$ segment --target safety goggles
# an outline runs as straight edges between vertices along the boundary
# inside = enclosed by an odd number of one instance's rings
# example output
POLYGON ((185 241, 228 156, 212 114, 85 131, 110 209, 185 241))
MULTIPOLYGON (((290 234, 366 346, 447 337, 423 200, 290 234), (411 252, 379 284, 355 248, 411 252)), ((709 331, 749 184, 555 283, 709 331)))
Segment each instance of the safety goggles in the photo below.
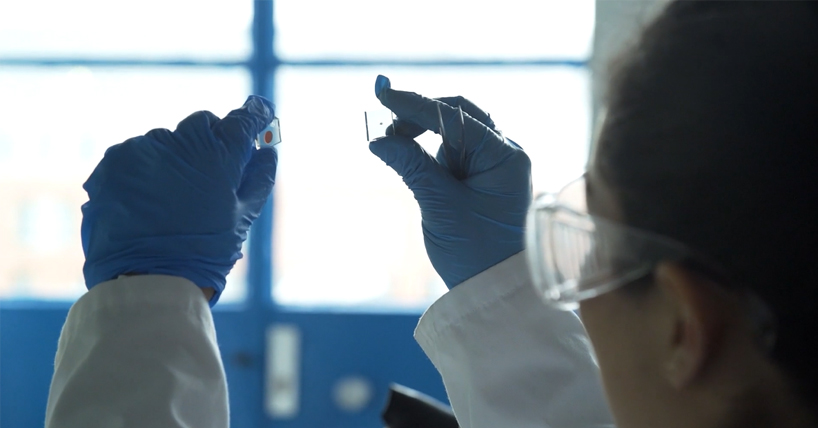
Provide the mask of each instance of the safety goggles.
POLYGON ((536 198, 529 212, 527 223, 527 252, 531 271, 535 286, 547 304, 566 310, 577 309, 580 301, 595 297, 646 277, 651 274, 657 263, 663 260, 696 260, 696 254, 682 244, 667 238, 589 214, 586 205, 586 185, 584 177, 569 184, 557 194, 545 194, 536 198))
MULTIPOLYGON (((569 184, 560 193, 540 195, 533 203, 528 215, 526 236, 529 265, 535 286, 545 303, 564 310, 577 310, 580 301, 592 298, 648 277, 660 261, 680 261, 699 272, 728 286, 734 285, 726 271, 703 255, 672 239, 588 214, 586 203, 586 185, 584 177, 569 184)), ((766 352, 771 352, 776 342, 777 321, 767 304, 754 293, 745 292, 746 313, 755 327, 756 342, 766 352)))

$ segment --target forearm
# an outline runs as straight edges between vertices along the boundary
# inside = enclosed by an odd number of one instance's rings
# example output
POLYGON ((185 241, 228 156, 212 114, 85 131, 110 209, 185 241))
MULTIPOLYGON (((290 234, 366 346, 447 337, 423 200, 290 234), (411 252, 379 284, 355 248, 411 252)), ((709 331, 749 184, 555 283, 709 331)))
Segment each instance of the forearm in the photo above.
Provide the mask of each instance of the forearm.
POLYGON ((597 368, 583 327, 575 314, 546 307, 535 293, 529 279, 524 254, 520 253, 459 285, 438 301, 423 317, 416 332, 416 338, 442 375, 453 408, 461 426, 469 428, 496 427, 522 428, 526 427, 583 428, 612 427, 613 423, 602 390, 597 368))
POLYGON ((175 277, 147 275, 122 278, 95 286, 72 307, 61 334, 47 409, 46 426, 63 428, 120 426, 127 427, 204 427, 223 428, 228 426, 228 407, 226 382, 206 293, 187 280, 175 277))

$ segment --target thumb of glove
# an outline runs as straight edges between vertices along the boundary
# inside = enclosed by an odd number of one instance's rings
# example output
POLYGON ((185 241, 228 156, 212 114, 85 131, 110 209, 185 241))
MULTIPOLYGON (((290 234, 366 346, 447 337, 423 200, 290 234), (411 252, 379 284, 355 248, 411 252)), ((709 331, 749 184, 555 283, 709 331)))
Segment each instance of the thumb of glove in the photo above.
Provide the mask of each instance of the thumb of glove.
POLYGON ((446 204, 445 195, 452 195, 452 187, 459 184, 442 165, 438 163, 436 159, 423 149, 415 140, 399 135, 391 135, 371 141, 369 145, 370 151, 377 156, 395 171, 414 194, 416 200, 421 204, 421 208, 432 208, 422 206, 436 200, 446 204))
POLYGON ((274 185, 277 166, 277 150, 263 149, 254 151, 249 161, 245 167, 241 184, 237 192, 237 197, 242 207, 243 221, 247 227, 259 216, 262 209, 272 191, 274 185))

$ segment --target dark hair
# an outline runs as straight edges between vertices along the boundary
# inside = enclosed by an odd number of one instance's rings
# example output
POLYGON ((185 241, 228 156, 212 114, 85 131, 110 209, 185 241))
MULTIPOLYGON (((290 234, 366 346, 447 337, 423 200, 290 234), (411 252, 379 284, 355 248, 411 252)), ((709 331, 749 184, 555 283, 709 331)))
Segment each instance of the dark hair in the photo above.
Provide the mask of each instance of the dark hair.
POLYGON ((634 46, 614 66, 607 99, 608 115, 598 148, 597 167, 604 178, 616 189, 627 224, 671 237, 704 253, 729 270, 737 283, 750 289, 769 305, 778 320, 777 340, 772 357, 813 407, 818 401, 818 347, 813 343, 818 337, 818 129, 818 6, 810 2, 760 2, 678 1, 670 4, 644 31, 634 46))

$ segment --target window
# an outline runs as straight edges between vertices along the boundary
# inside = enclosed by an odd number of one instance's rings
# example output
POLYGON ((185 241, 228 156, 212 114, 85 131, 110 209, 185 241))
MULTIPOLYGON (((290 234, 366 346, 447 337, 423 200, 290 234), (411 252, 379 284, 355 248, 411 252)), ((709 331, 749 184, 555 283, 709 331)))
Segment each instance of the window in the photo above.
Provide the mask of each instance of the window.
MULTIPOLYGON (((0 5, 0 150, 0 390, 16 392, 0 395, 0 426, 41 426, 57 340, 71 302, 84 292, 79 226, 86 195, 81 186, 109 146, 157 127, 171 127, 195 110, 208 109, 220 116, 241 104, 250 92, 274 99, 284 138, 274 196, 252 228, 243 259, 235 266, 214 317, 231 394, 231 425, 253 427, 376 426, 389 382, 399 382, 445 400, 445 392, 438 375, 411 337, 420 310, 446 290, 425 256, 417 204, 398 176, 368 151, 362 112, 379 106, 373 92, 376 74, 389 75, 395 87, 433 96, 464 95, 489 112, 501 130, 524 147, 534 163, 534 186, 539 190, 554 190, 583 171, 590 130, 589 57, 594 20, 594 1, 507 1, 425 0, 403 3, 368 0, 147 0, 133 3, 96 0, 44 0, 0 5), (278 353, 269 332, 280 326, 301 336, 303 347, 292 351, 300 369, 283 383, 271 378, 278 353), (350 379, 371 385, 369 400, 352 410, 338 403, 333 392, 350 379), (276 389, 266 390, 269 385, 297 385, 285 399, 295 412, 275 413, 276 389)), ((440 142, 434 134, 418 139, 431 152, 440 142)))
POLYGON ((251 50, 250 28, 252 20, 252 1, 233 2, 226 0, 144 0, 137 2, 112 2, 101 0, 73 0, 69 2, 53 0, 42 0, 34 2, 17 2, 4 5, 0 18, 0 54, 5 58, 33 59, 40 58, 72 60, 93 58, 102 61, 124 59, 137 61, 223 60, 241 61, 249 57, 251 50))
MULTIPOLYGON (((4 7, 0 17, 0 113, 5 119, 0 133, 0 222, 0 299, 74 299, 85 291, 81 268, 84 258, 79 240, 80 208, 87 198, 81 186, 109 146, 157 127, 173 128, 177 122, 195 110, 208 109, 220 116, 241 103, 252 88, 250 74, 242 64, 251 51, 252 2, 190 1, 122 3, 97 0, 19 2, 4 7)), ((226 301, 240 299, 244 292, 245 260, 236 267, 226 301)))
MULTIPOLYGON (((539 2, 535 13, 531 1, 504 1, 501 7, 459 0, 441 1, 425 0, 405 4, 364 0, 340 2, 283 0, 275 2, 276 50, 282 62, 275 75, 277 111, 285 126, 275 196, 273 247, 273 296, 281 304, 333 306, 331 305, 425 307, 447 290, 425 255, 418 206, 398 176, 369 152, 361 112, 379 107, 373 88, 377 74, 389 75, 394 88, 415 91, 431 97, 463 95, 490 113, 500 129, 524 147, 533 160, 535 190, 554 190, 582 172, 587 155, 591 115, 589 74, 583 65, 589 54, 593 24, 593 2, 539 2)), ((433 135, 423 135, 419 140, 429 152, 435 153, 441 140, 433 135)))
MULTIPOLYGON (((534 14, 529 1, 506 1, 502 7, 483 7, 463 0, 414 2, 412 7, 374 1, 281 0, 274 3, 275 30, 271 81, 285 134, 276 194, 272 256, 273 296, 282 304, 423 306, 446 290, 425 256, 415 202, 397 176, 368 152, 360 113, 377 105, 372 88, 376 74, 388 74, 396 87, 434 96, 464 95, 491 113, 499 127, 524 147, 534 161, 534 184, 538 190, 552 190, 581 172, 586 155, 590 115, 589 76, 584 64, 589 55, 593 23, 593 1, 541 2, 534 14)), ((0 67, 0 115, 20 119, 7 121, 0 133, 0 178, 6 202, 0 209, 3 253, 9 255, 0 263, 0 298, 74 298, 82 293, 79 207, 86 198, 80 186, 108 146, 157 126, 170 127, 192 111, 206 108, 223 115, 253 90, 251 43, 252 2, 149 1, 131 5, 84 0, 76 2, 19 3, 11 13, 0 14, 0 67), (26 245, 12 236, 21 227, 41 241, 39 245, 26 245), (54 278, 44 276, 31 266, 49 266, 54 278), (55 209, 43 208, 48 203, 60 205, 55 209)), ((246 258, 232 273, 225 301, 245 296, 246 258)), ((420 140, 432 152, 438 143, 432 135, 420 140)))

